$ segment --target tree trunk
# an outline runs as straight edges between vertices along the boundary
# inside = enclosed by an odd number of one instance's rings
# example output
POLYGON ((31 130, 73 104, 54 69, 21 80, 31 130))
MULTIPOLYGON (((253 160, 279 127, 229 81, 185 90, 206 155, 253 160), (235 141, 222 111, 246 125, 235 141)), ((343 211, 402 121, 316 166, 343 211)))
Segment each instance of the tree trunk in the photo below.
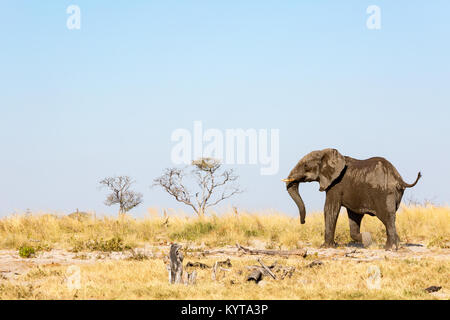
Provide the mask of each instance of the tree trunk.
POLYGON ((182 266, 183 257, 182 253, 178 250, 182 247, 181 246, 177 244, 172 244, 170 250, 169 256, 170 260, 169 275, 169 281, 172 285, 173 284, 181 283, 183 271, 183 264, 182 266))
POLYGON ((202 219, 203 219, 205 215, 204 214, 205 211, 204 208, 200 207, 197 212, 199 218, 202 219))

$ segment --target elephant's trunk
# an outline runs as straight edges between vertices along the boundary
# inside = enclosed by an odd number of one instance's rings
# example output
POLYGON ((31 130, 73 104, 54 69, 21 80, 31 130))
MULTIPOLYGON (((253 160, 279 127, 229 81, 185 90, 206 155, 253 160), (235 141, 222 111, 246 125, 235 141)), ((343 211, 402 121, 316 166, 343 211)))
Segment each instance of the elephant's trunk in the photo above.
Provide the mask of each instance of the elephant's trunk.
POLYGON ((300 195, 298 190, 299 184, 299 182, 288 182, 287 185, 287 190, 289 194, 296 204, 299 210, 300 220, 301 224, 305 224, 305 220, 306 212, 305 208, 304 203, 300 195))

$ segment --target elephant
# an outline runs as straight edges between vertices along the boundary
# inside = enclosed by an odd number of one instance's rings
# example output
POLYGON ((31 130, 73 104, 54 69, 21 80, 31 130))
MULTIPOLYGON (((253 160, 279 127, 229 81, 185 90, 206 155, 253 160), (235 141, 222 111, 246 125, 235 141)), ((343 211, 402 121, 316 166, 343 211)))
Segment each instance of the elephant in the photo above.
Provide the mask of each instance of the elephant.
POLYGON ((351 238, 356 242, 363 242, 365 233, 361 235, 360 228, 362 219, 365 214, 378 217, 386 228, 387 238, 385 250, 398 249, 399 239, 395 226, 396 212, 399 207, 405 189, 414 187, 423 175, 419 172, 416 181, 411 184, 405 183, 396 168, 387 160, 381 157, 375 157, 364 160, 359 160, 340 154, 336 149, 328 148, 328 149, 313 151, 302 158, 290 172, 288 178, 281 180, 286 183, 286 187, 289 194, 298 207, 301 225, 305 223, 305 217, 306 213, 304 204, 298 189, 300 182, 319 182, 321 191, 326 191, 326 197, 324 209, 325 229, 325 240, 322 247, 335 247, 335 230, 337 220, 341 207, 345 207, 348 214, 351 238))

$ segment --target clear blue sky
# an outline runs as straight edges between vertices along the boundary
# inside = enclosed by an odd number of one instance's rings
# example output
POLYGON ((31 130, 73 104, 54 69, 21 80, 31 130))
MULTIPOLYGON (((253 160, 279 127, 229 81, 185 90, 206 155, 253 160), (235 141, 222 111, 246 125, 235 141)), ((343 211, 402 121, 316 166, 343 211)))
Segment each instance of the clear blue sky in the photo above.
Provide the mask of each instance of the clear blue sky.
MULTIPOLYGON (((394 164, 407 182, 413 182, 419 169, 425 175, 418 186, 406 192, 404 199, 431 200, 447 205, 450 199, 449 140, 450 100, 450 5, 449 1, 211 1, 35 1, 5 0, 0 3, 0 216, 27 209, 71 212, 76 209, 115 214, 117 209, 103 206, 105 192, 98 189, 98 181, 105 176, 127 174, 137 179, 136 189, 144 194, 145 203, 131 213, 143 217, 147 207, 183 208, 161 190, 149 188, 153 179, 170 165, 171 133, 178 128, 192 129, 194 120, 202 120, 205 128, 233 128, 280 129, 280 170, 278 175, 261 177, 258 166, 242 165, 235 166, 245 193, 223 204, 254 210, 274 208, 296 216, 297 210, 280 181, 303 155, 313 150, 334 147, 344 154, 359 158, 384 156, 394 164), (73 3, 81 8, 81 30, 68 30, 66 8, 73 3), (368 30, 366 8, 373 3, 381 8, 381 30, 368 30)), ((324 198, 317 183, 300 186, 308 211, 322 209, 324 198)))

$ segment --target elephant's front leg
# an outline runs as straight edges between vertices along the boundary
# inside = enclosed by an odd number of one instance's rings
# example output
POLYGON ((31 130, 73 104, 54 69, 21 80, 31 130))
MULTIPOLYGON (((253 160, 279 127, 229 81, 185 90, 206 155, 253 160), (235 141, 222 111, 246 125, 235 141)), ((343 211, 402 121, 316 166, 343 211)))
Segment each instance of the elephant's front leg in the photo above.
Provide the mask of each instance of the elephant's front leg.
POLYGON ((336 224, 341 206, 340 201, 338 201, 331 196, 327 194, 324 211, 325 225, 325 241, 322 247, 335 247, 336 245, 335 240, 334 242, 336 224))

